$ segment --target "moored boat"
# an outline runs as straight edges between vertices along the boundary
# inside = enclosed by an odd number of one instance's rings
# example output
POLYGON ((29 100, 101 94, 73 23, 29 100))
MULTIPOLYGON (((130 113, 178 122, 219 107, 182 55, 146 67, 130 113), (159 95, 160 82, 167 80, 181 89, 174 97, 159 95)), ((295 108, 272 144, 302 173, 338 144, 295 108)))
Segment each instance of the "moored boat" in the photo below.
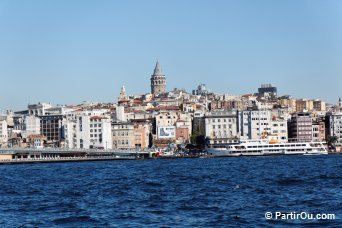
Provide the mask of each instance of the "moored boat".
POLYGON ((328 154, 325 143, 321 142, 271 142, 267 140, 243 140, 239 142, 241 143, 228 145, 223 148, 207 148, 208 155, 220 157, 225 156, 252 156, 275 155, 311 155, 315 155, 328 154))

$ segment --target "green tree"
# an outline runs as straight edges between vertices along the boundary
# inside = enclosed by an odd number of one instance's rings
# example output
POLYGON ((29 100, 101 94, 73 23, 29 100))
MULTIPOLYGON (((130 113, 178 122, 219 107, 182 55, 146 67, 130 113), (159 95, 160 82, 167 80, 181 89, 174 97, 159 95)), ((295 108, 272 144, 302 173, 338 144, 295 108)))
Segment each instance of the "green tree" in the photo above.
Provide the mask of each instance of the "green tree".
POLYGON ((330 146, 334 146, 338 139, 337 136, 328 136, 326 142, 327 140, 327 144, 330 146))

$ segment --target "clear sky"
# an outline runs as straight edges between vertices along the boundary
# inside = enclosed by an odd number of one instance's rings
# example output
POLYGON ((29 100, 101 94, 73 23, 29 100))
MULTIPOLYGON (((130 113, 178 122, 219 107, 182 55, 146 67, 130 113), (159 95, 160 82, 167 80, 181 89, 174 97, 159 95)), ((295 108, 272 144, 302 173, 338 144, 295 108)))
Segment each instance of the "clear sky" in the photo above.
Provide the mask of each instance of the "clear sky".
POLYGON ((218 93, 241 94, 256 92, 258 87, 264 83, 271 83, 277 86, 279 94, 289 94, 296 98, 319 98, 335 104, 342 91, 342 1, 322 0, 286 0, 281 1, 267 0, 212 1, 208 0, 141 0, 89 1, 81 0, 35 1, 0 0, 0 111, 25 109, 28 103, 49 102, 56 104, 76 104, 85 101, 116 102, 121 86, 125 85, 128 94, 142 94, 150 91, 150 78, 157 58, 167 78, 167 89, 184 88, 189 92, 201 83, 205 83, 209 89, 218 93))

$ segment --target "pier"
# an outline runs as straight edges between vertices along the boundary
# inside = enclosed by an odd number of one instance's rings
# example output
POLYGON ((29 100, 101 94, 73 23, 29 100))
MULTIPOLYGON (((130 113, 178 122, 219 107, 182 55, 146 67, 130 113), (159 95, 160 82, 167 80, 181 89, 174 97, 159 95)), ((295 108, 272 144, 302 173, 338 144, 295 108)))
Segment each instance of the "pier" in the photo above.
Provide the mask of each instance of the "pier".
POLYGON ((155 156, 157 152, 151 151, 127 150, 119 150, 87 149, 79 149, 57 148, 0 148, 0 164, 9 164, 32 163, 61 162, 84 161, 90 161, 113 160, 127 160, 145 158, 151 158, 155 156))

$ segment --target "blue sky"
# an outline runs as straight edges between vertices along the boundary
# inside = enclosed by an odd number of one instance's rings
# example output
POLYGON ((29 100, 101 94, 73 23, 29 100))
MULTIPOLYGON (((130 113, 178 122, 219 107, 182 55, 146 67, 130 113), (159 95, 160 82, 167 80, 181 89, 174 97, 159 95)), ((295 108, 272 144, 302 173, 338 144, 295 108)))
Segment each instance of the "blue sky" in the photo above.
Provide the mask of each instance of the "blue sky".
POLYGON ((277 86, 279 94, 290 94, 296 98, 319 98, 335 104, 342 93, 342 1, 321 0, 253 1, 206 0, 132 1, 82 1, 71 0, 65 1, 31 1, 1 0, 0 5, 0 111, 25 109, 28 103, 49 102, 56 104, 76 104, 85 101, 116 102, 121 86, 125 84, 128 94, 142 94, 150 91, 150 79, 157 57, 167 78, 167 89, 182 88, 190 91, 203 82, 213 91, 230 94, 242 94, 256 92, 261 83, 271 83, 277 86))

